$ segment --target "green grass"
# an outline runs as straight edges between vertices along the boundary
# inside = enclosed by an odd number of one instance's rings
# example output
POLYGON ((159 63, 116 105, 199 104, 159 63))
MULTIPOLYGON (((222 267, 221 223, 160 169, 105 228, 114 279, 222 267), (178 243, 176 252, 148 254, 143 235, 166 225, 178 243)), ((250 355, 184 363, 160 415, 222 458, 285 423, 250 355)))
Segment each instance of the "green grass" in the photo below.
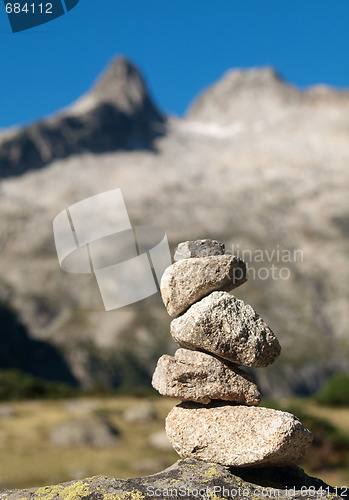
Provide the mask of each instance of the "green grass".
POLYGON ((326 406, 341 407, 349 407, 349 374, 345 373, 337 372, 329 379, 327 381, 322 388, 315 397, 315 399, 318 403, 326 406))
POLYGON ((0 447, 0 488, 20 488, 41 486, 99 474, 124 478, 146 475, 157 472, 170 465, 179 458, 175 451, 162 451, 152 448, 148 441, 150 435, 164 428, 164 419, 176 402, 158 397, 150 399, 156 410, 157 416, 155 420, 144 423, 128 423, 123 417, 123 412, 131 406, 139 404, 141 399, 131 397, 119 396, 110 398, 99 398, 79 399, 79 402, 87 401, 86 410, 75 414, 69 411, 67 406, 71 400, 18 402, 9 404, 15 411, 14 416, 1 418, 0 447), (50 441, 50 431, 67 420, 103 413, 119 429, 121 436, 120 442, 114 446, 102 449, 89 447, 65 448, 53 445, 50 441))
MULTIPOLYGON (((123 478, 136 477, 155 473, 171 465, 179 458, 174 450, 161 451, 152 447, 149 443, 149 435, 164 429, 164 422, 168 412, 178 401, 156 396, 143 398, 123 395, 110 397, 94 397, 78 399, 79 411, 69 411, 72 399, 23 401, 5 403, 14 410, 14 416, 0 418, 0 487, 19 488, 42 486, 100 474, 123 478), (50 433, 57 426, 69 420, 90 416, 103 414, 113 423, 120 432, 120 441, 112 447, 99 449, 86 446, 77 448, 65 448, 53 445, 50 440, 50 433), (150 401, 156 411, 157 417, 150 422, 130 423, 123 418, 123 414, 126 409, 139 404, 144 400, 150 401)), ((291 410, 309 426, 310 430, 321 429, 321 425, 336 436, 341 436, 347 441, 349 434, 349 408, 327 408, 307 399, 292 399, 279 403, 269 402, 268 406, 291 410)), ((349 469, 347 465, 342 467, 340 459, 333 465, 333 456, 326 457, 326 448, 322 464, 314 466, 309 461, 304 464, 307 473, 319 477, 333 486, 349 485, 349 469)), ((261 405, 267 405, 264 400, 261 405)))
POLYGON ((308 452, 304 462, 301 466, 305 469, 308 474, 319 477, 329 484, 340 487, 349 485, 349 408, 340 408, 326 407, 321 405, 311 398, 290 398, 278 402, 266 399, 262 401, 262 406, 266 406, 290 412, 297 416, 301 421, 313 434, 313 444, 308 452))

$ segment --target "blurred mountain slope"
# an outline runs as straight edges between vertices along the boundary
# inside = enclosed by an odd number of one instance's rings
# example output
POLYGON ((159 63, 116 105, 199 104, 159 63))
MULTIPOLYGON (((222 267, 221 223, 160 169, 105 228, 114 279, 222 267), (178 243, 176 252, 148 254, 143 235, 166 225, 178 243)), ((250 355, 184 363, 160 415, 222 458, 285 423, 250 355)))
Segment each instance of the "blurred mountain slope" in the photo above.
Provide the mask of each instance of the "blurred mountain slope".
MULTIPOLYGON (((349 370, 349 307, 349 209, 348 198, 349 176, 349 93, 320 86, 303 91, 287 84, 270 68, 230 71, 193 103, 184 119, 166 118, 166 133, 152 140, 152 150, 86 152, 51 161, 47 166, 1 182, 0 234, 2 263, 0 297, 16 309, 33 338, 44 340, 58 346, 75 376, 84 385, 133 384, 151 373, 158 356, 174 349, 169 333, 169 319, 158 295, 134 305, 105 313, 93 276, 66 274, 59 268, 52 235, 52 221, 61 210, 82 199, 113 188, 121 188, 133 224, 157 225, 165 230, 173 246, 183 240, 209 237, 224 241, 228 250, 247 259, 250 269, 250 281, 235 291, 237 296, 252 304, 279 336, 283 349, 281 357, 272 367, 255 371, 264 392, 276 395, 313 392, 335 369, 349 370)), ((89 114, 90 97, 85 97, 65 113, 89 114)), ((111 95, 118 76, 110 72, 102 94, 111 95)), ((21 169, 36 168, 22 161, 21 169)))

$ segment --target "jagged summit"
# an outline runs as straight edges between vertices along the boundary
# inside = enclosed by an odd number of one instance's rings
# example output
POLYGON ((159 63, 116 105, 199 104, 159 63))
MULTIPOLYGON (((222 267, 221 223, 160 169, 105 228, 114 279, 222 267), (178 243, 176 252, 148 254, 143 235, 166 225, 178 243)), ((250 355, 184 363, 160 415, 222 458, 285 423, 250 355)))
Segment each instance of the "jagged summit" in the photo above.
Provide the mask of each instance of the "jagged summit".
MULTIPOLYGON (((152 100, 145 82, 137 67, 125 57, 119 56, 113 60, 87 93, 70 106, 51 117, 23 128, 0 132, 0 178, 18 175, 30 170, 42 167, 56 159, 87 152, 100 153, 122 149, 150 149, 154 147, 154 139, 164 133, 166 119, 160 112, 152 100)), ((341 114, 344 108, 349 112, 349 92, 318 85, 303 91, 288 83, 271 67, 258 68, 230 70, 216 83, 202 93, 194 102, 187 113, 186 120, 181 122, 183 130, 199 131, 199 134, 230 137, 231 133, 251 127, 260 130, 279 123, 295 113, 312 112, 317 108, 325 112, 331 108, 333 115, 341 114)))
POLYGON ((146 85, 138 69, 124 57, 117 57, 97 81, 90 91, 72 105, 56 115, 28 126, 0 136, 0 177, 19 175, 28 170, 42 167, 55 159, 86 152, 98 153, 123 149, 147 149, 152 148, 154 138, 163 132, 164 119, 151 98, 146 85))
POLYGON ((145 88, 145 84, 140 72, 136 66, 128 59, 124 56, 120 55, 114 58, 107 67, 105 71, 98 77, 94 86, 93 87, 93 92, 107 92, 113 89, 114 85, 127 83, 132 80, 137 81, 145 88))
POLYGON ((267 88, 280 86, 281 87, 290 87, 278 71, 273 66, 265 66, 263 67, 255 67, 243 69, 237 68, 228 70, 223 76, 220 81, 224 81, 228 82, 232 89, 238 90, 242 87, 250 89, 258 88, 266 90, 267 88))
POLYGON ((221 80, 222 85, 224 83, 222 90, 225 89, 235 93, 248 92, 258 92, 259 94, 274 93, 284 97, 295 97, 299 92, 296 88, 284 80, 280 73, 275 68, 267 65, 266 67, 230 70, 225 74, 221 80))
POLYGON ((241 69, 229 70, 218 82, 214 84, 201 94, 194 102, 190 108, 187 116, 191 119, 200 120, 218 120, 243 119, 249 121, 249 119, 261 119, 264 113, 272 111, 276 106, 299 102, 300 92, 294 87, 285 82, 273 67, 261 67, 263 68, 241 69))
POLYGON ((138 68, 124 56, 118 56, 112 60, 107 68, 97 79, 92 88, 75 103, 72 108, 84 112, 98 103, 112 103, 122 110, 126 113, 132 113, 133 110, 141 105, 144 100, 148 98, 148 90, 145 82, 138 68))
POLYGON ((222 78, 207 89, 193 102, 188 111, 187 118, 191 120, 205 121, 228 122, 239 120, 246 122, 252 122, 279 117, 281 112, 291 107, 319 104, 349 104, 349 92, 339 90, 324 86, 314 86, 306 90, 302 90, 285 81, 279 73, 271 66, 246 69, 238 69, 230 70, 224 74, 222 78))

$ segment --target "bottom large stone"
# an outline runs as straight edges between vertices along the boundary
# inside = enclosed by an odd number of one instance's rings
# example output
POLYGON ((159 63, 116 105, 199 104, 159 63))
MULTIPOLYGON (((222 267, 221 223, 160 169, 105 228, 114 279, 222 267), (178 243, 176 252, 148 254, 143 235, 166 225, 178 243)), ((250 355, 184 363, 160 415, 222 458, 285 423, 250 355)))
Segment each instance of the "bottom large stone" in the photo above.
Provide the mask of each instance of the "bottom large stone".
POLYGON ((301 462, 312 441, 312 435, 295 416, 289 413, 261 407, 234 406, 229 404, 217 403, 205 406, 192 403, 182 403, 171 410, 166 420, 166 432, 174 448, 182 458, 194 458, 209 462, 216 462, 224 465, 240 467, 259 466, 281 466, 294 465, 301 462))

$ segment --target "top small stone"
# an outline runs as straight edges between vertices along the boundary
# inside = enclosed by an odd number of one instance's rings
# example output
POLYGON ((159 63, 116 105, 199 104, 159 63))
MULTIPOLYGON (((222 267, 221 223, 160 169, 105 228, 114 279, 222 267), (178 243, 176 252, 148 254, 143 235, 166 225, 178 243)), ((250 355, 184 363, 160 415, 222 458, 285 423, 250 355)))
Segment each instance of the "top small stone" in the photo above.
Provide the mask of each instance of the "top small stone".
POLYGON ((174 257, 175 262, 183 259, 192 258, 205 257, 219 255, 224 255, 225 251, 225 245, 222 243, 215 240, 205 239, 200 240, 183 242, 179 244, 175 252, 174 257))

